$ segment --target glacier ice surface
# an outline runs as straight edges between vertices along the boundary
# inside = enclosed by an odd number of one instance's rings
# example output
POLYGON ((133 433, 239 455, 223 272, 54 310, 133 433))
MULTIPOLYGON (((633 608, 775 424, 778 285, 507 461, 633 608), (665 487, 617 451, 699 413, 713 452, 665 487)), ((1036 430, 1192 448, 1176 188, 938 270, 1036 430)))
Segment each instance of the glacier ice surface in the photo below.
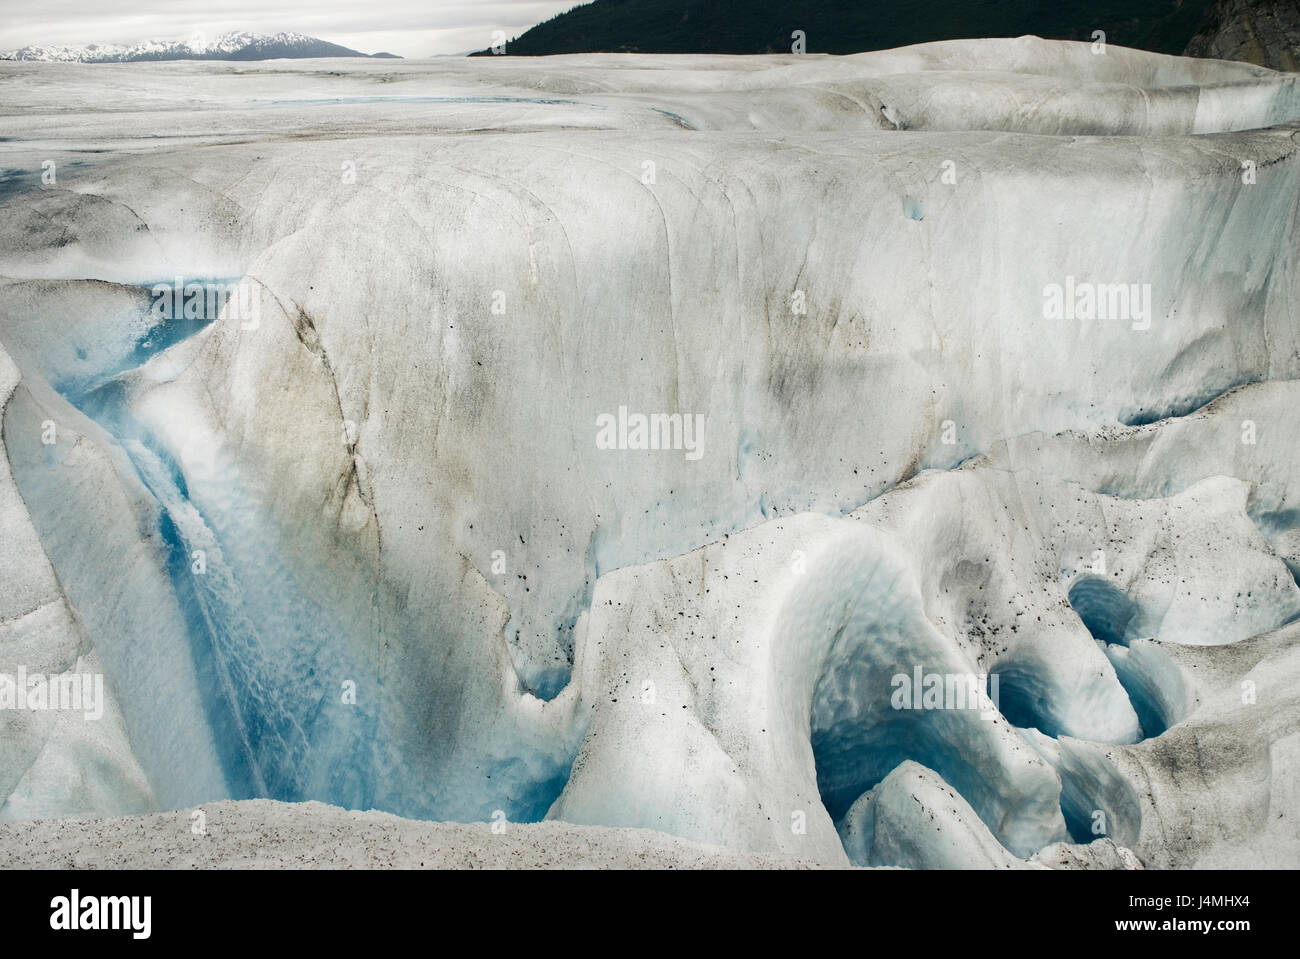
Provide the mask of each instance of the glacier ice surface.
POLYGON ((849 57, 572 57, 258 66, 194 63, 125 65, 116 89, 84 65, 0 64, 11 108, 0 124, 0 392, 5 456, 0 461, 0 666, 102 670, 112 695, 102 726, 34 713, 0 713, 0 818, 123 816, 238 800, 316 801, 421 819, 543 821, 535 835, 631 842, 646 828, 737 855, 836 865, 1080 867, 1300 861, 1300 828, 1284 807, 1296 774, 1300 509, 1295 410, 1300 407, 1299 78, 1257 67, 1023 38, 943 43, 849 57), (702 455, 597 443, 597 422, 618 412, 703 418, 702 455), (896 708, 890 678, 917 670, 996 681, 1000 710, 896 708), (1146 285, 1148 312, 1119 319, 1047 319, 1043 291, 1074 283, 1146 285), (174 278, 238 291, 221 315, 157 322, 152 289, 174 278), (1188 795, 1180 772, 1194 743, 1200 785, 1188 795))

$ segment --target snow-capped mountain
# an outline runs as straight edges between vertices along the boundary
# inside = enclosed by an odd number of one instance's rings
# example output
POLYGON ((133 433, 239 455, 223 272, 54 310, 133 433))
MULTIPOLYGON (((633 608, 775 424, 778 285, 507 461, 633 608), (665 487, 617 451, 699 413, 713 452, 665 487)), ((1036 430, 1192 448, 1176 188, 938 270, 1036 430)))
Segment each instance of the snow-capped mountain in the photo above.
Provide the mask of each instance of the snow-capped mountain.
MULTIPOLYGON (((0 59, 12 60, 93 63, 162 60, 260 60, 284 58, 366 57, 370 55, 313 37, 293 32, 262 34, 232 31, 210 40, 201 35, 178 41, 146 40, 133 45, 91 44, 84 46, 57 46, 31 45, 0 55, 0 59)), ((373 57, 384 58, 395 56, 387 53, 377 53, 373 57)))

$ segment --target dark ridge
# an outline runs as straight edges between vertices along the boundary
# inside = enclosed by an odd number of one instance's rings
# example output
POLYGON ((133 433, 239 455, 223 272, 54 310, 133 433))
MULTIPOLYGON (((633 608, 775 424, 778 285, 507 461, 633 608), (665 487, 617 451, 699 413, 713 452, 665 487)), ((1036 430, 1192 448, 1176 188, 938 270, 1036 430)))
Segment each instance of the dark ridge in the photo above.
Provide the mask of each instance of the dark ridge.
MULTIPOLYGON (((1170 54, 1181 54, 1200 25, 1213 0, 878 0, 874 4, 853 0, 594 0, 551 18, 507 43, 505 53, 520 56, 596 52, 751 54, 791 52, 793 31, 805 31, 807 52, 846 54, 940 40, 1033 34, 1050 39, 1091 41, 1093 30, 1104 30, 1110 43, 1170 54)), ((491 55, 486 50, 472 55, 491 55)))

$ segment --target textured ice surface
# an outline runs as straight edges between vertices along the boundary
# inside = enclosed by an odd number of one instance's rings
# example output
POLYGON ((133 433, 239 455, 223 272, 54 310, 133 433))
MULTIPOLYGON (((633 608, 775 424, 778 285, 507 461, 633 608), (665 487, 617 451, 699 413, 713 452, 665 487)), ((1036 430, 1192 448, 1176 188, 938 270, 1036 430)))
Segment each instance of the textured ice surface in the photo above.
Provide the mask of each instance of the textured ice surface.
POLYGON ((115 68, 113 86, 86 65, 1 64, 9 113, 0 119, 0 338, 7 360, 2 631, 45 609, 28 646, 0 643, 6 663, 96 657, 114 693, 113 736, 45 749, 34 726, 5 737, 3 816, 126 815, 233 799, 311 800, 432 820, 553 820, 577 826, 647 828, 732 851, 833 864, 1107 866, 1296 861, 1295 766, 1300 476, 1295 440, 1300 399, 1298 77, 1252 67, 1028 39, 937 44, 851 57, 575 57, 390 63, 142 64, 115 68), (698 458, 685 449, 601 448, 597 423, 628 413, 703 417, 698 458), (997 684, 1000 710, 896 708, 892 678, 918 670, 997 684), (157 323, 150 289, 173 279, 236 286, 256 313, 157 323), (1044 292, 1075 284, 1149 287, 1149 310, 1111 319, 1049 318, 1044 292))
POLYGON ((491 823, 435 823, 414 821, 379 812, 351 812, 314 802, 288 804, 265 800, 211 803, 201 809, 162 813, 126 820, 52 820, 0 824, 0 868, 39 868, 120 869, 151 863, 154 868, 319 869, 361 868, 444 869, 546 869, 671 868, 675 869, 808 868, 822 865, 813 861, 726 850, 651 831, 575 826, 559 823, 512 824, 503 832, 493 832, 491 823), (196 841, 191 830, 193 812, 202 811, 207 835, 196 841))

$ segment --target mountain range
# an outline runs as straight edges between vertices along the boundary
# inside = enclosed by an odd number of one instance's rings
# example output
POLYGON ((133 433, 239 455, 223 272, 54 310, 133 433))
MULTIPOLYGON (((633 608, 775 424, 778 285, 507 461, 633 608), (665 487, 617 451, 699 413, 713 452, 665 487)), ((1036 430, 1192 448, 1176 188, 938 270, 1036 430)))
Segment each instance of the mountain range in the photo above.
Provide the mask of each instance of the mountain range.
POLYGON ((82 46, 48 45, 32 45, 0 55, 5 60, 69 62, 93 63, 186 60, 224 60, 247 61, 289 58, 359 57, 394 58, 393 54, 383 52, 370 55, 317 38, 294 32, 259 34, 247 32, 230 32, 210 40, 200 37, 179 41, 147 40, 132 45, 92 44, 82 46))

